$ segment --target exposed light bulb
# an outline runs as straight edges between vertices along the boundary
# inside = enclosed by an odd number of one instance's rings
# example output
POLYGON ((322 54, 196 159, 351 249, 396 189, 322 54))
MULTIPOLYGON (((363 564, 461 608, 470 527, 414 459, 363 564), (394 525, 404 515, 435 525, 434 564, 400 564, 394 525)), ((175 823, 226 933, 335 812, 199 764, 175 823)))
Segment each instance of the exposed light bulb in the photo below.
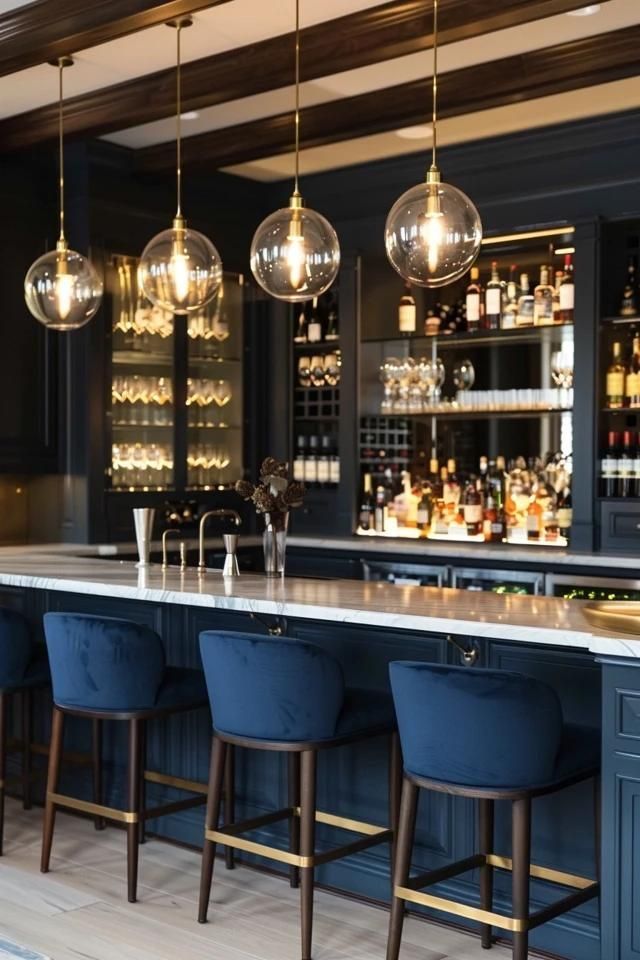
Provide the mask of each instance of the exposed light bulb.
POLYGON ((427 213, 425 216, 420 229, 421 235, 426 248, 426 257, 429 269, 433 274, 437 270, 440 258, 440 252, 444 238, 442 213, 431 214, 427 213))
POLYGON ((54 287, 54 296, 57 312, 61 321, 65 321, 70 314, 73 302, 75 278, 66 271, 66 262, 60 262, 56 273, 54 287))
POLYGON ((172 286, 175 302, 181 305, 185 303, 189 295, 190 277, 189 259, 188 254, 184 252, 183 244, 177 238, 174 244, 174 248, 168 266, 168 271, 172 286))
POLYGON ((306 256, 304 240, 301 230, 301 225, 299 220, 292 219, 290 226, 290 232, 287 238, 288 244, 286 249, 285 258, 289 271, 289 279, 291 286, 295 291, 299 290, 304 280, 306 256))

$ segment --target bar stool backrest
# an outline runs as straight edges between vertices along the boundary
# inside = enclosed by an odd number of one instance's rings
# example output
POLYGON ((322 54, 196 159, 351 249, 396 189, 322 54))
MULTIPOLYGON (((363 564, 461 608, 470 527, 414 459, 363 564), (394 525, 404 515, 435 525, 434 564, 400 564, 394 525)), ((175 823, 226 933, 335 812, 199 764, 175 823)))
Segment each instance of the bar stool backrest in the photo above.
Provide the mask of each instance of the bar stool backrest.
POLYGON ((276 741, 303 742, 333 737, 344 700, 344 678, 340 663, 319 646, 297 639, 205 630, 200 635, 200 647, 210 700, 215 730, 240 737, 276 741))
POLYGON ((165 671, 165 655, 160 637, 150 628, 141 624, 114 618, 72 613, 47 613, 44 617, 45 634, 51 670, 54 702, 59 706, 91 710, 126 711, 153 708, 165 671))
POLYGON ((440 665, 409 661, 390 663, 390 676, 402 747, 405 770, 417 776, 462 785, 492 787, 525 787, 546 783, 552 779, 562 737, 563 721, 560 703, 552 688, 534 678, 498 670, 440 665))
POLYGON ((24 677, 32 656, 33 648, 33 643, 29 625, 25 618, 18 612, 6 609, 0 609, 0 689, 18 686, 24 677))

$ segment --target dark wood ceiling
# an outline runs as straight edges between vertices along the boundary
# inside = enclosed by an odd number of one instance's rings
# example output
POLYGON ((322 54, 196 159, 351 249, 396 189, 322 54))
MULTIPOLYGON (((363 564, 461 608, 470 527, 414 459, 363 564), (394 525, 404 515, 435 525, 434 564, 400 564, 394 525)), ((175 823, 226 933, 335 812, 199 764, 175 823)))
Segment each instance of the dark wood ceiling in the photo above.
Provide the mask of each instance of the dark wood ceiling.
MULTIPOLYGON (((95 0, 91 5, 75 0, 39 0, 0 20, 0 69, 8 69, 10 50, 22 66, 30 65, 38 50, 69 52, 167 19, 177 13, 214 5, 210 0, 172 0, 157 4, 147 0, 95 0)), ((396 0, 305 29, 302 34, 302 79, 310 80, 425 50, 432 45, 432 10, 427 0, 396 0)), ((569 44, 546 51, 442 75, 442 106, 445 116, 535 96, 545 81, 549 93, 596 81, 600 75, 629 76, 631 71, 626 54, 599 39, 595 45, 587 44, 584 83, 580 84, 575 58, 583 53, 569 44), (539 61, 554 71, 545 77, 535 67, 539 61), (612 55, 625 63, 609 63, 612 55)), ((196 110, 290 85, 293 73, 293 34, 288 34, 185 64, 183 71, 183 110, 196 110)), ((67 100, 65 107, 65 129, 68 136, 91 137, 171 116, 175 101, 175 72, 173 68, 67 100)), ((399 86, 305 110, 302 125, 303 145, 315 145, 424 121, 426 115, 424 83, 399 86)), ((579 8, 585 0, 446 0, 440 0, 440 40, 444 45, 579 8)), ((289 114, 233 127, 233 139, 226 130, 188 138, 185 142, 185 162, 220 166, 290 150, 292 120, 289 114)), ((9 152, 53 139, 57 133, 57 104, 52 104, 0 121, 0 149, 9 152)), ((140 151, 140 166, 151 170, 174 164, 173 144, 164 144, 140 151)))

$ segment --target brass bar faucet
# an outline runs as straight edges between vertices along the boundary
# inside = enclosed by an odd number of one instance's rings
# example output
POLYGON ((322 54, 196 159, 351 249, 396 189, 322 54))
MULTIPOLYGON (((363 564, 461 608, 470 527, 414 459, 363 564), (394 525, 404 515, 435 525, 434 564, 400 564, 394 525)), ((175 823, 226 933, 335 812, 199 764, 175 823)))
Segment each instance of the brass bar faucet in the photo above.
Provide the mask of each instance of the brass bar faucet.
MULTIPOLYGON (((162 535, 162 569, 168 569, 167 542, 168 536, 174 534, 180 537, 180 531, 172 528, 167 528, 162 535)), ((186 558, 186 546, 185 542, 181 540, 179 544, 180 558, 180 570, 184 571, 187 565, 186 558)))
MULTIPOLYGON (((204 513, 200 520, 199 529, 199 552, 198 573, 203 574, 206 569, 204 555, 204 533, 206 521, 211 517, 229 517, 233 519, 236 528, 241 525, 241 518, 237 511, 230 509, 215 509, 204 513)), ((235 577, 240 576, 236 553, 238 541, 238 534, 224 534, 223 539, 226 551, 227 551, 223 570, 223 576, 235 577)))

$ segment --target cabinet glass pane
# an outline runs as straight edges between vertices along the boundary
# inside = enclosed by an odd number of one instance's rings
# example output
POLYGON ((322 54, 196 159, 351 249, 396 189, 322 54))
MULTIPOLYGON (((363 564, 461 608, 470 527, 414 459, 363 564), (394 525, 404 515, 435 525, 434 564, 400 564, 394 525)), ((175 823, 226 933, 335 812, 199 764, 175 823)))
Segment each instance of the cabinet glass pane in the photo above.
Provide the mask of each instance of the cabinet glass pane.
POLYGON ((186 398, 187 410, 187 485, 189 489, 213 489, 233 485, 243 473, 243 277, 226 273, 219 294, 206 308, 187 319, 188 347, 188 372, 186 398))
POLYGON ((140 293, 137 280, 137 259, 116 255, 112 260, 108 280, 113 315, 112 352, 111 429, 112 435, 111 483, 112 489, 133 490, 160 490, 172 488, 174 484, 174 319, 171 314, 151 305, 140 293))

